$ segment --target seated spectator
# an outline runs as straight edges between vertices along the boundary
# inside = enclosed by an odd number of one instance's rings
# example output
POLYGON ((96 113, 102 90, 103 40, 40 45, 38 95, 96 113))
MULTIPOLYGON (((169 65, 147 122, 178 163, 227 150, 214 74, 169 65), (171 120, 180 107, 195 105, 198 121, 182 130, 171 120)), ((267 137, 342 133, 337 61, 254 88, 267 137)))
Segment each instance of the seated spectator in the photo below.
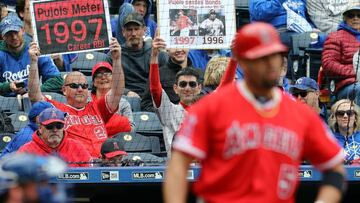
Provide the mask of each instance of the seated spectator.
POLYGON ((289 83, 289 79, 287 78, 286 77, 287 72, 288 68, 288 61, 287 57, 283 55, 283 61, 281 73, 278 83, 278 87, 285 92, 289 92, 289 88, 290 84, 289 83))
POLYGON ((348 99, 341 99, 334 104, 331 108, 331 114, 328 121, 329 125, 333 132, 338 142, 344 149, 345 156, 344 158, 346 163, 351 163, 352 161, 360 158, 360 121, 359 117, 360 113, 359 106, 354 103, 348 99))
POLYGON ((102 143, 106 140, 108 136, 106 131, 105 124, 113 115, 117 111, 118 107, 124 87, 124 76, 121 64, 121 50, 120 46, 115 38, 112 38, 110 44, 110 51, 113 62, 113 78, 111 84, 111 88, 106 94, 106 95, 96 101, 92 101, 88 102, 89 93, 88 90, 88 83, 86 78, 81 72, 72 72, 67 75, 62 89, 67 101, 67 105, 44 97, 41 92, 39 85, 39 79, 37 62, 39 54, 39 48, 35 42, 32 42, 30 46, 29 53, 32 62, 31 64, 29 80, 29 98, 34 102, 42 100, 48 101, 54 105, 57 108, 69 114, 66 118, 66 128, 69 138, 77 140, 81 142, 94 158, 100 158, 100 148, 102 143))
POLYGON ((102 162, 101 166, 105 167, 117 167, 122 165, 123 158, 128 155, 123 146, 121 142, 114 138, 109 138, 102 144, 101 148, 102 162))
POLYGON ((342 13, 349 7, 349 5, 359 0, 345 0, 341 1, 325 0, 320 1, 318 0, 307 0, 306 3, 307 12, 308 12, 310 18, 317 28, 322 32, 329 34, 329 33, 337 31, 338 26, 341 22, 343 19, 342 13))
MULTIPOLYGON (((130 104, 125 98, 121 98, 119 105, 119 109, 116 114, 113 115, 106 124, 106 128, 109 138, 116 134, 122 132, 129 132, 135 129, 135 125, 130 104)), ((98 62, 92 69, 92 82, 93 86, 91 92, 92 100, 96 101, 106 95, 106 93, 110 90, 111 86, 112 78, 112 66, 107 62, 98 62)))
POLYGON ((214 91, 219 85, 221 81, 221 79, 225 72, 227 66, 229 62, 230 58, 226 57, 215 57, 211 59, 207 65, 204 77, 203 87, 200 94, 205 95, 210 93, 214 91))
MULTIPOLYGON (((4 39, 4 40, 0 42, 0 83, 7 91, 8 96, 13 96, 16 94, 23 94, 28 83, 29 70, 30 64, 30 58, 28 52, 29 46, 29 42, 24 39, 24 33, 23 24, 16 14, 12 13, 5 17, 0 23, 0 31, 4 39), (26 85, 19 86, 15 86, 19 81, 23 81, 26 85)), ((43 90, 60 90, 62 86, 58 86, 52 81, 47 81, 51 78, 62 81, 60 73, 52 61, 49 57, 42 57, 38 60, 38 64, 43 84, 41 88, 43 90)))
POLYGON ((53 105, 47 102, 43 101, 40 101, 33 104, 28 114, 29 122, 27 125, 18 132, 2 151, 1 156, 17 151, 20 147, 32 140, 32 136, 34 132, 38 129, 38 116, 44 109, 48 108, 53 107, 53 105))
MULTIPOLYGON (((125 18, 124 23, 123 30, 123 34, 126 40, 122 47, 121 57, 122 59, 122 65, 124 69, 125 79, 125 87, 130 91, 125 94, 127 96, 135 96, 139 97, 142 96, 146 88, 146 84, 148 80, 149 74, 149 68, 151 49, 151 41, 144 41, 144 35, 146 31, 145 23, 143 18, 140 14, 136 13, 131 13, 125 18)), ((167 62, 167 54, 163 52, 159 54, 159 61, 160 67, 167 62)))
POLYGON ((5 4, 1 3, 0 4, 0 21, 8 15, 8 13, 7 6, 5 4))
POLYGON ((320 94, 319 87, 315 80, 312 79, 308 77, 301 77, 296 81, 294 85, 290 86, 290 93, 299 101, 303 103, 308 105, 310 107, 322 118, 325 123, 327 122, 327 110, 325 105, 320 102, 319 98, 320 94))
MULTIPOLYGON (((189 50, 187 49, 168 49, 167 53, 168 53, 169 57, 168 62, 159 68, 160 80, 162 87, 168 96, 171 102, 175 104, 179 104, 179 96, 175 92, 173 86, 175 81, 176 75, 181 69, 188 67, 193 67, 191 61, 188 56, 189 50)), ((149 88, 150 84, 148 81, 145 92, 142 97, 141 104, 141 109, 144 111, 148 111, 153 112, 155 111, 151 97, 149 88)), ((203 71, 199 69, 194 69, 199 72, 200 78, 200 84, 203 80, 203 71)))
POLYGON ((69 166, 74 167, 88 167, 91 160, 91 157, 89 153, 83 145, 79 142, 75 140, 68 137, 66 132, 64 128, 65 126, 65 113, 55 108, 51 107, 44 110, 39 114, 39 129, 34 132, 32 136, 32 140, 19 148, 18 153, 28 153, 43 156, 55 154, 67 162, 69 166))
POLYGON ((291 47, 291 35, 304 32, 311 31, 313 26, 310 23, 310 21, 307 17, 306 4, 306 0, 262 0, 250 0, 249 4, 250 22, 259 21, 266 22, 273 25, 277 29, 280 34, 281 40, 289 47, 291 47), (300 23, 295 26, 290 28, 288 24, 287 25, 288 12, 296 13, 298 17, 302 19, 306 22, 306 26, 300 26, 300 23), (289 11, 284 7, 284 3, 287 6, 289 11))
POLYGON ((173 104, 170 100, 168 96, 162 87, 159 76, 159 72, 158 59, 159 49, 165 48, 165 44, 164 40, 156 36, 153 42, 151 58, 150 75, 149 79, 150 83, 150 90, 156 112, 163 127, 163 132, 165 147, 169 158, 171 151, 171 145, 175 134, 178 130, 183 120, 183 118, 187 108, 194 103, 195 100, 200 93, 201 89, 201 84, 199 84, 199 76, 198 72, 194 69, 189 67, 181 69, 176 75, 173 87, 175 92, 180 98, 180 104, 173 104))
POLYGON ((355 98, 355 101, 359 106, 360 102, 360 85, 356 78, 356 74, 353 67, 353 59, 355 52, 360 48, 360 4, 357 5, 348 9, 343 13, 344 21, 339 26, 338 31, 329 34, 329 35, 325 42, 322 57, 322 67, 326 76, 330 80, 334 80, 336 87, 335 89, 336 99, 355 98))
POLYGON ((133 12, 135 12, 141 15, 142 16, 145 23, 146 29, 144 37, 152 39, 154 37, 157 26, 156 22, 155 21, 151 19, 152 5, 152 0, 125 0, 123 5, 120 7, 119 12, 119 17, 117 30, 117 34, 116 36, 120 44, 121 44, 125 43, 125 40, 122 29, 123 29, 124 21, 125 17, 129 14, 133 12))
POLYGON ((57 178, 57 176, 65 172, 67 168, 65 162, 58 158, 53 156, 48 156, 46 157, 27 154, 19 154, 15 153, 7 156, 2 159, 0 165, 0 180, 1 184, 0 197, 0 201, 4 203, 59 203, 67 201, 66 189, 70 189, 59 184, 50 181, 57 178))

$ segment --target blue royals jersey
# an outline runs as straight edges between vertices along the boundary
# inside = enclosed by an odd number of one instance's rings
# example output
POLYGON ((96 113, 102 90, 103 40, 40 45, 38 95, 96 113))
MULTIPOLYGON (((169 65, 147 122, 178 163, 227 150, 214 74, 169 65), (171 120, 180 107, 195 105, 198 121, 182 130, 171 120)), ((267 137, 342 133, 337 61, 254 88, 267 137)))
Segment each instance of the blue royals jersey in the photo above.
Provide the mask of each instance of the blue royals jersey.
POLYGON ((334 133, 335 136, 338 141, 339 145, 343 147, 346 161, 350 161, 355 160, 360 158, 360 131, 358 131, 351 135, 347 136, 347 138, 344 136, 338 133, 334 133))

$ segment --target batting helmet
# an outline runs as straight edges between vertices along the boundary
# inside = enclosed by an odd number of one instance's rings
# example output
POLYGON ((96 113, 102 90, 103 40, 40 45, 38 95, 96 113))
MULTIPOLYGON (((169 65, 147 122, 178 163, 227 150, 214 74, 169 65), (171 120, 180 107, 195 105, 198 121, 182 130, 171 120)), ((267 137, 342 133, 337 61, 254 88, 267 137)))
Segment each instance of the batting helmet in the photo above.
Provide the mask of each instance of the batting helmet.
POLYGON ((240 58, 251 59, 255 59, 263 57, 274 53, 285 52, 288 50, 286 46, 281 43, 279 36, 275 28, 271 25, 266 23, 260 22, 257 22, 246 25, 238 31, 232 43, 232 51, 235 56, 240 58))

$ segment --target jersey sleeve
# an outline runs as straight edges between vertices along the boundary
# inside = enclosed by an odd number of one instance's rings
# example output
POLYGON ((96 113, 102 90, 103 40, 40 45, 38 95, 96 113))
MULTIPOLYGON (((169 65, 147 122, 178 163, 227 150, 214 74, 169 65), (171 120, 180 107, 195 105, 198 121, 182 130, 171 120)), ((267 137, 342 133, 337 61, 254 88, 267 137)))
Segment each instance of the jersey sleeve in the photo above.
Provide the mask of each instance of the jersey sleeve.
POLYGON ((330 130, 320 118, 319 116, 314 113, 309 116, 308 121, 308 126, 306 130, 307 134, 305 135, 304 142, 304 154, 305 158, 309 159, 312 164, 320 170, 325 170, 330 169, 336 165, 342 162, 344 158, 343 152, 330 130))
POLYGON ((181 127, 176 136, 173 146, 174 149, 182 152, 201 160, 206 158, 209 150, 209 145, 211 126, 211 113, 206 104, 207 100, 201 100, 190 108, 181 126, 181 127))
POLYGON ((111 111, 108 106, 106 101, 106 97, 108 93, 107 94, 99 99, 95 102, 95 105, 97 105, 97 107, 104 122, 107 123, 110 118, 111 118, 114 113, 118 111, 118 109, 114 110, 114 112, 111 111))

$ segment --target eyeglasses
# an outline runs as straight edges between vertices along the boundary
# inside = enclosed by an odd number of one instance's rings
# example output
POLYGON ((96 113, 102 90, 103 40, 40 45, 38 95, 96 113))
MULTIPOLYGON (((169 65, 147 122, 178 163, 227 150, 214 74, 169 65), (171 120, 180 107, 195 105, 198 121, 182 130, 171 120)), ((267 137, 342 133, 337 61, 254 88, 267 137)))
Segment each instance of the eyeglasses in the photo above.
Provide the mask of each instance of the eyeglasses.
POLYGON ((48 130, 52 130, 55 129, 53 128, 60 129, 64 128, 64 124, 62 123, 50 123, 52 124, 45 125, 45 128, 48 130))
POLYGON ((360 20, 360 13, 350 13, 346 15, 349 19, 351 19, 355 18, 356 15, 358 19, 359 18, 360 20))
POLYGON ((338 117, 344 117, 345 113, 347 116, 351 116, 355 115, 355 111, 353 110, 345 110, 347 111, 341 110, 337 110, 339 111, 336 111, 335 115, 338 117))
POLYGON ((188 81, 190 82, 184 81, 180 81, 178 84, 179 87, 184 88, 188 85, 191 87, 189 88, 193 88, 197 87, 198 83, 197 85, 197 82, 193 81, 188 81))
POLYGON ((100 73, 96 73, 95 77, 99 78, 104 77, 102 76, 108 77, 112 75, 112 72, 98 72, 100 73))
POLYGON ((78 89, 80 87, 83 89, 88 89, 89 85, 84 83, 69 83, 71 84, 67 84, 64 86, 68 86, 72 89, 78 89))
POLYGON ((299 95, 303 98, 307 96, 308 94, 308 92, 306 91, 300 91, 296 92, 293 92, 292 95, 297 98, 299 95))

